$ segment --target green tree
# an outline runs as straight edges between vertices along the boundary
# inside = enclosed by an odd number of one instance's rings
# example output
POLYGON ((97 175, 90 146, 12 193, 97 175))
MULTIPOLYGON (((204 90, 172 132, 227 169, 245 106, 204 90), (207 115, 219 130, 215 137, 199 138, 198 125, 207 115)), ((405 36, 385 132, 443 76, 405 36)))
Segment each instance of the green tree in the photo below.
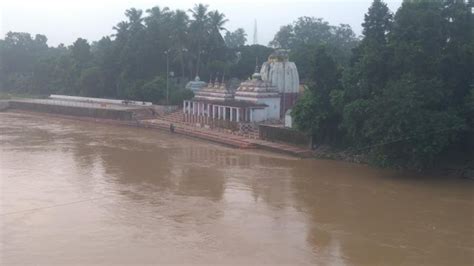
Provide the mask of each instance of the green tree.
POLYGON ((188 10, 192 14, 192 18, 190 26, 190 31, 192 34, 191 38, 193 39, 192 46, 197 48, 192 51, 196 60, 195 66, 196 76, 199 76, 199 69, 201 61, 201 55, 203 51, 203 46, 208 38, 208 34, 207 27, 209 25, 208 6, 202 4, 198 4, 193 9, 188 10))
POLYGON ((274 39, 268 44, 271 46, 275 48, 289 49, 294 46, 292 46, 292 41, 295 37, 294 30, 292 25, 286 25, 281 27, 274 37, 274 39))
POLYGON ((291 25, 282 26, 270 43, 271 46, 278 48, 290 49, 290 58, 297 64, 301 80, 308 82, 312 80, 311 73, 311 58, 320 45, 325 45, 330 52, 338 64, 343 65, 347 64, 351 55, 351 50, 356 46, 358 41, 350 26, 344 24, 337 26, 332 26, 327 22, 320 18, 306 17, 301 17, 291 25))
POLYGON ((104 85, 103 75, 99 67, 91 67, 82 71, 81 75, 79 79, 79 88, 81 96, 94 97, 100 97, 105 96, 104 85))
POLYGON ((388 40, 388 35, 392 26, 392 15, 386 4, 379 0, 374 0, 366 15, 362 25, 364 37, 359 45, 355 50, 350 66, 344 74, 344 95, 347 103, 344 110, 344 120, 343 125, 347 130, 352 142, 368 144, 362 133, 363 128, 367 117, 370 116, 368 107, 375 96, 380 95, 387 82, 390 75, 389 63, 391 59, 389 49, 387 44, 388 40))
POLYGON ((235 53, 234 60, 230 62, 229 71, 227 76, 234 77, 241 79, 248 79, 253 74, 255 70, 256 60, 260 63, 266 60, 273 51, 274 50, 266 46, 258 45, 245 45, 237 49, 235 53))
POLYGON ((209 38, 207 46, 207 66, 212 61, 218 60, 225 57, 226 52, 226 48, 224 39, 221 34, 221 32, 227 29, 223 26, 229 21, 225 17, 225 15, 216 10, 209 12, 208 17, 209 15, 208 26, 209 38))
POLYGON ((464 128, 464 120, 458 116, 454 110, 440 108, 443 98, 446 97, 446 92, 441 82, 435 78, 430 80, 420 79, 410 73, 397 80, 389 82, 382 95, 373 99, 368 107, 371 114, 367 119, 363 132, 364 136, 373 142, 367 146, 372 162, 382 166, 406 167, 420 169, 430 166, 438 159, 440 154, 448 148, 458 136, 459 131, 464 128))
POLYGON ((240 47, 244 45, 247 41, 247 34, 246 34, 244 29, 243 28, 239 28, 233 32, 227 31, 224 38, 227 47, 235 49, 240 47))
POLYGON ((341 69, 329 53, 325 46, 319 46, 311 60, 312 64, 312 73, 314 80, 309 84, 308 89, 294 107, 292 113, 297 128, 311 135, 318 144, 336 144, 340 139, 339 125, 341 117, 337 110, 332 103, 332 94, 336 91, 341 89, 340 77, 341 73, 341 69))
POLYGON ((178 54, 181 72, 181 77, 184 78, 185 76, 185 70, 186 66, 185 61, 185 55, 189 50, 187 47, 189 37, 189 33, 188 29, 189 19, 186 13, 181 10, 176 10, 173 17, 172 41, 174 44, 175 49, 174 50, 176 54, 178 54))
POLYGON ((86 39, 78 38, 73 44, 71 48, 71 53, 72 57, 78 68, 82 69, 83 68, 87 66, 90 62, 92 58, 91 49, 90 51, 91 47, 86 39))
MULTIPOLYGON (((344 110, 344 124, 353 140, 366 147, 372 157, 373 161, 385 166, 392 165, 404 167, 423 168, 434 164, 455 142, 460 140, 461 133, 466 129, 466 122, 451 99, 455 90, 449 81, 452 76, 445 68, 457 67, 458 63, 446 61, 446 57, 463 51, 460 45, 450 49, 452 41, 448 29, 452 22, 444 15, 449 6, 440 1, 405 1, 397 12, 391 25, 387 21, 386 10, 380 1, 375 1, 366 18, 365 31, 366 36, 358 50, 357 57, 351 73, 354 86, 347 85, 345 93, 349 100, 344 110), (377 10, 382 11, 372 15, 377 10)), ((466 71, 460 71, 460 80, 473 80, 466 71)), ((467 81, 463 87, 465 96, 469 89, 467 81)), ((467 36, 469 30, 462 34, 467 36)))

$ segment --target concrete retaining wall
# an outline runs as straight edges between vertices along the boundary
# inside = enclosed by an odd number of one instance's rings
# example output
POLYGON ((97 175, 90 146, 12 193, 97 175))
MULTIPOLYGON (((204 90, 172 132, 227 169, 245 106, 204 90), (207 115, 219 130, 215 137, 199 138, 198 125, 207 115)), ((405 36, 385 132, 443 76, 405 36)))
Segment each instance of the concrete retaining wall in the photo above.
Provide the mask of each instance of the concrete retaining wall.
POLYGON ((281 142, 303 146, 308 147, 310 144, 310 137, 299 131, 292 129, 280 127, 271 126, 267 125, 259 125, 259 137, 264 140, 281 142))
POLYGON ((10 106, 9 101, 0 101, 0 111, 2 111, 7 110, 10 106))
POLYGON ((70 106, 54 105, 30 102, 14 101, 10 101, 9 107, 13 109, 25 110, 29 111, 42 112, 65 115, 74 116, 90 117, 95 118, 103 119, 126 120, 132 120, 133 114, 132 110, 117 110, 109 109, 91 108, 70 106))

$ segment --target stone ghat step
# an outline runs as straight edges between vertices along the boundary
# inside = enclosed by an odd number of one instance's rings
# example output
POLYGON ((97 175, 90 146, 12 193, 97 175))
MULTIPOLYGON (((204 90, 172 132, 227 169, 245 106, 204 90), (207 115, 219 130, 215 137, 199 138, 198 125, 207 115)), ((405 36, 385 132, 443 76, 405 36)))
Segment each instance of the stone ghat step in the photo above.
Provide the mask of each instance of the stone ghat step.
MULTIPOLYGON (((163 116, 159 118, 162 120, 167 121, 173 123, 177 123, 184 124, 190 126, 196 127, 196 123, 187 122, 183 121, 183 114, 178 112, 174 112, 174 113, 163 116)), ((230 133, 231 134, 239 136, 246 138, 257 139, 259 139, 259 134, 258 130, 256 131, 251 131, 247 133, 234 132, 230 133)), ((230 134, 223 129, 221 130, 217 128, 214 130, 228 134, 230 134)))
MULTIPOLYGON (((294 155, 305 158, 311 157, 312 153, 310 150, 302 148, 284 144, 255 139, 252 139, 240 136, 222 132, 188 126, 181 124, 174 124, 176 133, 207 140, 243 149, 258 148, 294 155)), ((153 120, 148 120, 140 122, 146 127, 158 128, 165 130, 169 130, 169 122, 158 119, 153 120)))
MULTIPOLYGON (((176 133, 189 136, 203 139, 216 142, 234 147, 245 149, 256 148, 255 144, 246 140, 242 138, 229 137, 227 134, 225 135, 210 131, 211 130, 202 130, 195 128, 181 125, 177 124, 174 129, 176 133)), ((141 121, 141 124, 146 127, 152 128, 156 128, 165 130, 169 130, 169 123, 157 120, 149 120, 145 121, 141 121)))

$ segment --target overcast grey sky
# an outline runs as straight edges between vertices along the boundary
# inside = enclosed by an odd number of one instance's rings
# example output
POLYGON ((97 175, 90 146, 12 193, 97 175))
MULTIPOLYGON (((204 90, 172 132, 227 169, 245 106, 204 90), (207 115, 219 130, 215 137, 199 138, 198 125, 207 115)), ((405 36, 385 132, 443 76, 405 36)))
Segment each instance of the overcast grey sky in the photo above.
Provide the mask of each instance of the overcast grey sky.
MULTIPOLYGON (((113 34, 112 26, 125 19, 124 10, 133 7, 145 10, 157 5, 161 7, 167 6, 173 9, 181 9, 186 10, 201 2, 208 5, 211 10, 216 9, 224 13, 229 21, 226 25, 226 29, 233 30, 239 27, 244 28, 248 35, 248 40, 251 44, 253 37, 254 19, 257 19, 258 27, 258 43, 266 45, 282 25, 289 24, 299 17, 304 16, 320 17, 332 24, 338 24, 343 23, 351 25, 356 34, 360 34, 362 21, 372 0, 232 0, 133 0, 0 0, 0 32, 3 39, 8 31, 28 32, 32 34, 45 34, 48 38, 48 44, 55 46, 61 43, 68 45, 79 37, 85 38, 90 41, 98 40, 103 36, 113 34)), ((400 6, 401 0, 385 0, 393 13, 400 6)))

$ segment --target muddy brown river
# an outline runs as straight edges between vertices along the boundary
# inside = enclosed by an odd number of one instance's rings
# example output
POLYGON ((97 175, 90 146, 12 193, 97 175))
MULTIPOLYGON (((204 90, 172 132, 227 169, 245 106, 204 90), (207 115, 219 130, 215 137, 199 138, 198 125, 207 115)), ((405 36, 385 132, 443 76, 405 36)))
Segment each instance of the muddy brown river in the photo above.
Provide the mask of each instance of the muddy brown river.
POLYGON ((416 175, 377 169, 366 166, 333 161, 298 159, 261 151, 238 150, 155 131, 75 121, 28 114, 0 113, 0 265, 68 265, 207 264, 259 265, 263 264, 308 265, 474 265, 474 182, 463 179, 416 175))

